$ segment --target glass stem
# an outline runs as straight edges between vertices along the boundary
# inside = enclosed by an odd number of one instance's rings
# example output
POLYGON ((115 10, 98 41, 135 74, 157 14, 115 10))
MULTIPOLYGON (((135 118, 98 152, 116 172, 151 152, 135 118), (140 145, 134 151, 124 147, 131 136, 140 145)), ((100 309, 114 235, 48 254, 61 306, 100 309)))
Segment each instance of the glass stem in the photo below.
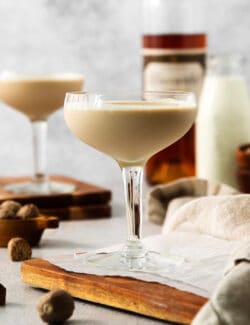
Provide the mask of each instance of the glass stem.
POLYGON ((142 213, 142 185, 143 167, 124 167, 122 170, 123 179, 125 196, 126 214, 128 230, 128 238, 123 250, 124 255, 129 258, 136 258, 145 257, 146 251, 141 241, 140 242, 141 235, 142 213))
POLYGON ((43 183, 47 181, 47 175, 46 171, 47 165, 47 121, 32 121, 32 132, 33 146, 34 172, 33 177, 33 181, 37 183, 43 183))

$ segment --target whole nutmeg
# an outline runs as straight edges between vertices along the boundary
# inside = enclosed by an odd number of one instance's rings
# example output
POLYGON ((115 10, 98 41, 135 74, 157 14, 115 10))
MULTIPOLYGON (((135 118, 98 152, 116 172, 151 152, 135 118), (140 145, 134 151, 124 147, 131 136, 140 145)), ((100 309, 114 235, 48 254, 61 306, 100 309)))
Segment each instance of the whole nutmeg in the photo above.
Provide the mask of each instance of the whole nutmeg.
POLYGON ((39 211, 36 205, 32 204, 27 204, 25 205, 19 209, 16 215, 21 218, 24 219, 26 219, 35 218, 39 216, 39 211))
POLYGON ((30 245, 26 239, 19 237, 15 237, 17 238, 12 238, 8 243, 8 250, 9 256, 12 261, 23 261, 31 258, 32 252, 31 246, 30 245))
POLYGON ((4 306, 6 303, 6 289, 1 283, 0 285, 0 306, 4 306))
POLYGON ((0 207, 0 219, 14 219, 19 218, 15 215, 17 214, 11 209, 7 207, 3 208, 4 207, 0 207))
POLYGON ((20 208, 21 208, 21 204, 19 202, 11 200, 7 200, 5 201, 1 204, 0 208, 6 209, 12 211, 15 215, 20 208))
POLYGON ((72 297, 68 292, 64 290, 59 289, 55 290, 49 292, 41 297, 37 305, 37 309, 41 318, 44 322, 51 323, 61 323, 65 321, 71 317, 73 313, 74 309, 74 301, 72 297))

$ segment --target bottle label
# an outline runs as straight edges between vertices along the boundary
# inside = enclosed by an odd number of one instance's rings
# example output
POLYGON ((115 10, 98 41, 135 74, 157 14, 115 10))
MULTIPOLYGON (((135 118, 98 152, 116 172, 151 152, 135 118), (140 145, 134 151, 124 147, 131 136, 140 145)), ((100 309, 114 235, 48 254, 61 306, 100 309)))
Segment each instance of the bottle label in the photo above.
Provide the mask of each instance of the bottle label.
POLYGON ((203 69, 199 63, 162 63, 154 62, 148 64, 144 72, 144 79, 145 91, 155 91, 178 90, 191 90, 199 95, 201 87, 203 75, 203 69))
POLYGON ((204 50, 184 50, 148 49, 144 49, 143 53, 144 57, 144 66, 143 79, 144 91, 157 91, 176 90, 193 91, 198 97, 200 93, 204 74, 204 69, 205 55, 204 50))

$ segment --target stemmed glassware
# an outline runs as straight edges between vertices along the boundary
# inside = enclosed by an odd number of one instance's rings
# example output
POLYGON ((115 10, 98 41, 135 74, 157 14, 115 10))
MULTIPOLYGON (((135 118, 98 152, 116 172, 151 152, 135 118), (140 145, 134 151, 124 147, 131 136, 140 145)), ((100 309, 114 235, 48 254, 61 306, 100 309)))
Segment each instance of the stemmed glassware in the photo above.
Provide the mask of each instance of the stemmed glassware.
POLYGON ((3 73, 0 76, 0 99, 16 110, 26 115, 31 122, 32 128, 34 163, 34 174, 31 181, 12 184, 6 186, 5 190, 10 192, 19 193, 48 194, 52 193, 71 192, 74 188, 73 184, 50 181, 48 177, 46 169, 47 155, 46 145, 47 125, 47 119, 56 110, 63 106, 64 99, 66 91, 76 91, 81 90, 83 83, 83 76, 80 74, 60 73, 62 74, 41 75, 37 74, 31 75, 27 75, 12 73, 3 73))
POLYGON ((101 267, 116 270, 149 272, 161 269, 164 263, 164 258, 157 254, 146 249, 141 239, 142 205, 142 181, 143 167, 148 159, 155 153, 172 144, 185 134, 192 125, 196 116, 196 104, 194 94, 186 92, 145 92, 143 100, 130 97, 116 99, 98 94, 79 92, 66 93, 64 108, 64 114, 67 126, 75 136, 85 143, 109 155, 116 160, 121 169, 124 186, 128 235, 127 240, 121 251, 104 254, 90 253, 87 258, 89 262, 101 267))

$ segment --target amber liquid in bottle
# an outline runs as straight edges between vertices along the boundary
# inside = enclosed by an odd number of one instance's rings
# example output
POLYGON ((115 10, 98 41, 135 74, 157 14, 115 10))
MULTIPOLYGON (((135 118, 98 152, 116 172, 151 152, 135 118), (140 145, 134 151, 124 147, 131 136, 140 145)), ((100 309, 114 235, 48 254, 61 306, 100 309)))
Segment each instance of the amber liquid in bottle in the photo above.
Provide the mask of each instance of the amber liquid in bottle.
MULTIPOLYGON (((143 91, 158 91, 179 90, 194 91, 198 98, 201 88, 205 69, 206 49, 206 34, 166 34, 162 35, 143 35, 143 91)), ((178 141, 150 158, 146 165, 146 178, 150 185, 169 182, 184 177, 195 176, 195 126, 191 126, 193 127, 178 141)))

